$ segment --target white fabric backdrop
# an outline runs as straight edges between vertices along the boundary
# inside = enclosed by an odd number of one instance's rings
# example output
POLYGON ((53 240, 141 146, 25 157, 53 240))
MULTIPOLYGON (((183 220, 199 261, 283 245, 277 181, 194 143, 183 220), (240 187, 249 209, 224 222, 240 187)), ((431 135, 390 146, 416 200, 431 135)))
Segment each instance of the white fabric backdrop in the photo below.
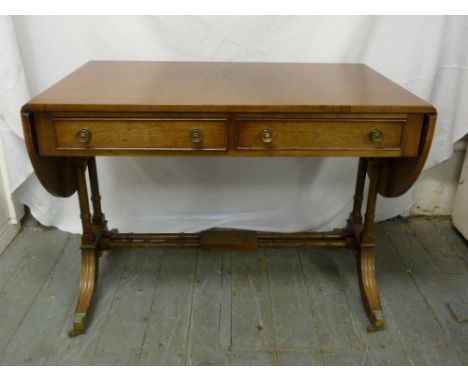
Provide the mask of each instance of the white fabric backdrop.
MULTIPOLYGON (((453 143, 467 133, 468 101, 468 17, 421 16, 401 17, 380 16, 250 17, 61 17, 32 16, 0 18, 0 132, 7 154, 7 164, 14 197, 31 208, 33 215, 44 224, 75 232, 80 232, 76 195, 67 199, 52 198, 40 185, 33 173, 23 145, 19 114, 21 104, 90 59, 121 60, 240 61, 287 62, 360 62, 365 63, 436 106, 439 113, 436 135, 427 168, 446 159, 452 154, 453 143)), ((348 159, 287 158, 98 158, 104 210, 112 227, 135 231, 178 231, 191 232, 212 227, 228 227, 288 231, 331 228, 343 225, 351 207, 356 161, 348 159)), ((412 192, 396 199, 380 198, 377 217, 382 219, 406 212, 412 201, 412 192)))

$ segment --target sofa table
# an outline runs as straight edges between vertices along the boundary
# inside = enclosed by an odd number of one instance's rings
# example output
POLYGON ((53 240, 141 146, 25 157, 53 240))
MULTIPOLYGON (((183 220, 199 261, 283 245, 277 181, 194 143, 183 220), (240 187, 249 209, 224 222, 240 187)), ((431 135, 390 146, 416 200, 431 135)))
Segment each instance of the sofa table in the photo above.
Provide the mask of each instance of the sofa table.
POLYGON ((369 332, 383 328, 384 321, 375 280, 373 222, 377 195, 396 197, 406 192, 413 184, 422 170, 430 148, 436 120, 436 109, 363 64, 227 63, 90 61, 24 105, 21 111, 26 144, 36 175, 48 192, 59 197, 69 197, 77 191, 82 221, 81 269, 76 311, 71 336, 83 333, 90 315, 93 296, 97 285, 99 256, 102 251, 122 247, 185 247, 246 249, 292 247, 322 247, 349 248, 356 256, 359 282, 363 302, 370 320, 369 332), (277 233, 236 230, 210 230, 198 233, 123 233, 108 229, 101 207, 95 156, 133 156, 157 156, 339 156, 359 158, 353 209, 345 228, 328 232, 277 233), (364 217, 361 213, 366 175, 370 178, 364 217), (89 177, 91 207, 89 201, 86 169, 89 177))

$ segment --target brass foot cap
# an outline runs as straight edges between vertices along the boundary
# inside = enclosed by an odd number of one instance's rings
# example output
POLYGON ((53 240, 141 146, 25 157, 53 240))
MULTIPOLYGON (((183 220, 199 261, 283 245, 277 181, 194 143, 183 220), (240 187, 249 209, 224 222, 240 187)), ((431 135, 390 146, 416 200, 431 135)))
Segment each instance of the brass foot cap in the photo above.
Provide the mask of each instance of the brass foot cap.
POLYGON ((383 329, 384 327, 384 320, 382 319, 378 320, 376 320, 376 321, 368 325, 367 330, 368 333, 372 333, 383 329))
POLYGON ((75 314, 75 320, 74 320, 72 329, 69 331, 68 336, 72 338, 84 333, 86 328, 86 315, 84 314, 75 314))
POLYGON ((73 328, 69 331, 68 336, 71 338, 77 337, 79 335, 84 333, 84 330, 81 330, 73 328))
POLYGON ((383 314, 381 310, 373 310, 371 314, 371 323, 367 328, 367 332, 371 333, 380 330, 384 328, 384 319, 383 314))

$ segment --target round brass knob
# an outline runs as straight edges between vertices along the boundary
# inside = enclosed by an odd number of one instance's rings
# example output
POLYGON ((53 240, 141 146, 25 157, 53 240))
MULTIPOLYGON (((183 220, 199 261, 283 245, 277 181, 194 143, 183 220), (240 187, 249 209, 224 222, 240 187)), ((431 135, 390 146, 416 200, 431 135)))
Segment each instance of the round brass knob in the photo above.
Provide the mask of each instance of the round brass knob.
POLYGON ((273 134, 271 130, 267 128, 265 128, 260 132, 259 136, 262 142, 267 143, 268 143, 272 142, 273 138, 273 134))
POLYGON ((199 129, 192 129, 189 136, 191 142, 194 143, 198 143, 202 142, 203 136, 203 134, 201 130, 199 129))
POLYGON ((83 128, 79 130, 76 135, 77 140, 81 143, 86 143, 90 141, 91 137, 91 133, 88 129, 84 128, 83 128))
POLYGON ((371 141, 377 143, 382 142, 384 138, 384 133, 379 129, 374 129, 370 132, 369 136, 371 141))

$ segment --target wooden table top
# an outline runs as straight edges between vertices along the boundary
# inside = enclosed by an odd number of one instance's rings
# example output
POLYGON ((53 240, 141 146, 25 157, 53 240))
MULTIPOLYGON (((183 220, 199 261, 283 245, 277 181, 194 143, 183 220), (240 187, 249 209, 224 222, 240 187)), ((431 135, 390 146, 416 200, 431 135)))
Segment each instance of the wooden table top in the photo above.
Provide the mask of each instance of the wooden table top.
POLYGON ((432 113, 436 110, 429 104, 363 64, 260 63, 166 62, 90 61, 30 101, 23 107, 23 111, 81 111, 164 112, 307 112, 418 113, 432 113))

